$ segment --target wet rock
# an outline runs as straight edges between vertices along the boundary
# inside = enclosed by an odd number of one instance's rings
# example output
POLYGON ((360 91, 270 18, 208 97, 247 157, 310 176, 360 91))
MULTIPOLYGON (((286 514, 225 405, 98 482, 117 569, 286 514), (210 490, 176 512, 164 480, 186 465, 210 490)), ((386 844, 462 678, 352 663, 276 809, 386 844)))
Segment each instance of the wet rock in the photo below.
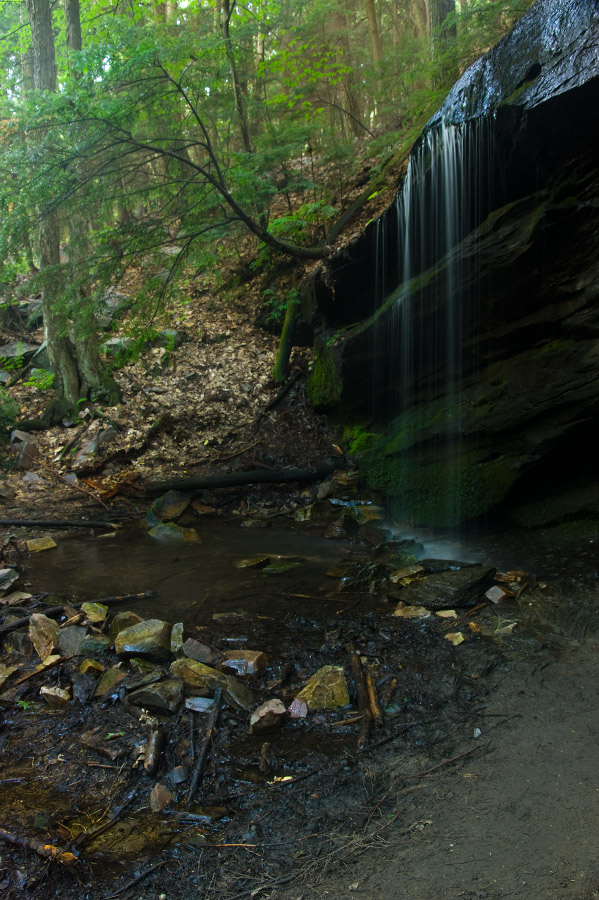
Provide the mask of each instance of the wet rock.
POLYGON ((80 738, 81 745, 86 749, 91 750, 99 754, 100 756, 113 762, 126 753, 126 749, 122 746, 106 738, 106 729, 100 725, 83 733, 80 738))
POLYGON ((39 552, 55 548, 57 546, 55 541, 48 535, 39 538, 28 540, 25 542, 30 553, 39 552))
POLYGON ((59 627, 57 623, 45 615, 37 612, 30 617, 29 626, 29 636, 38 655, 42 661, 48 658, 59 646, 59 627))
POLYGON ((295 699, 304 700, 310 710, 334 710, 349 705, 350 701, 347 683, 343 667, 330 665, 325 665, 315 673, 297 695, 295 699))
POLYGON ((418 579, 402 590, 402 598, 407 604, 415 606, 420 605, 434 611, 439 609, 456 608, 472 605, 481 599, 485 591, 492 583, 495 569, 491 567, 479 566, 472 566, 465 569, 450 571, 418 579))
POLYGON ((425 569, 422 565, 416 564, 417 565, 407 566, 394 571, 389 576, 389 581, 396 584, 399 583, 406 584, 417 577, 425 574, 425 569))
POLYGON ((193 501, 191 505, 196 514, 200 516, 206 516, 216 514, 217 511, 215 507, 202 503, 198 500, 193 501))
POLYGON ((83 673, 81 672, 75 672, 72 676, 72 684, 73 696, 75 700, 82 704, 87 704, 93 697, 98 681, 97 677, 90 672, 83 673))
POLYGON ((511 593, 507 590, 497 585, 494 585, 485 592, 485 598, 496 605, 511 596, 511 593))
POLYGON ((303 719, 307 717, 308 713, 308 706, 304 699, 295 698, 287 709, 288 716, 293 719, 303 719))
POLYGON ((209 712, 214 706, 214 698, 198 697, 188 697, 185 702, 185 708, 191 711, 203 714, 209 712))
POLYGON ((171 783, 176 786, 183 783, 189 779, 190 771, 188 766, 184 765, 180 765, 175 767, 170 771, 168 776, 171 783))
POLYGON ((285 706, 281 700, 275 698, 264 703, 253 712, 250 721, 250 733, 254 735, 263 734, 278 730, 281 726, 287 711, 285 706))
POLYGON ((153 710, 157 710, 172 713, 176 712, 183 698, 183 684, 181 680, 177 679, 167 679, 154 684, 143 687, 130 693, 129 698, 134 705, 153 710))
POLYGON ((112 637, 114 638, 124 629, 143 622, 143 618, 136 613, 131 611, 121 611, 116 614, 111 622, 109 631, 112 637))
POLYGON ((297 510, 294 515, 295 522, 306 524, 317 527, 325 527, 334 520, 339 517, 339 509, 328 500, 320 500, 315 503, 297 510))
POLYGON ((152 503, 150 510, 160 521, 165 522, 173 520, 179 517, 191 503, 191 496, 173 490, 160 497, 152 503))
POLYGON ((88 626, 71 625, 61 628, 58 635, 58 646, 62 654, 66 656, 76 656, 80 654, 80 649, 83 642, 88 633, 88 626))
POLYGON ((150 808, 155 812, 160 812, 168 806, 174 798, 173 793, 160 783, 155 785, 150 794, 149 800, 150 808))
POLYGON ((422 606, 411 606, 407 605, 403 602, 400 602, 397 606, 393 613, 393 616, 404 618, 426 618, 432 615, 431 611, 422 606))
POLYGON ((105 653, 109 651, 112 645, 110 638, 100 633, 92 632, 90 631, 83 640, 80 646, 78 653, 92 655, 105 653))
POLYGON ((224 653, 220 662, 219 667, 222 671, 240 676, 255 675, 262 673, 268 665, 268 660, 265 654, 260 651, 244 650, 231 650, 224 653))
POLYGON ((79 666, 79 672, 85 674, 89 673, 96 675, 101 675, 107 668, 101 663, 94 659, 83 659, 79 666))
POLYGON ((184 656, 191 659, 206 664, 204 665, 213 666, 217 664, 220 658, 220 654, 215 651, 210 647, 192 638, 188 638, 183 645, 183 652, 184 656))
POLYGON ((52 709, 64 709, 71 700, 71 694, 69 689, 63 688, 56 686, 42 686, 40 690, 40 695, 52 709))
POLYGON ((2 599, 2 605, 5 607, 26 602, 32 598, 32 594, 26 592, 20 591, 16 591, 6 595, 2 599))
POLYGON ((98 682, 94 693, 94 697, 101 697, 111 693, 117 685, 127 677, 125 672, 117 666, 118 667, 112 667, 103 672, 98 682))
POLYGON ((22 632, 14 632, 7 637, 6 645, 11 648, 20 655, 28 657, 32 655, 34 649, 29 634, 22 632))
POLYGON ((324 533, 324 537, 328 539, 341 539, 355 536, 359 530, 359 526, 356 520, 350 513, 346 512, 327 527, 324 533))
POLYGON ((165 541, 178 541, 190 543, 197 543, 201 542, 201 538, 194 529, 186 529, 179 526, 172 522, 162 523, 151 528, 147 533, 152 537, 158 540, 165 541))
POLYGON ((261 556, 259 557, 253 557, 237 561, 233 564, 237 569, 252 568, 262 568, 266 566, 270 563, 271 559, 269 556, 261 556))
POLYGON ((376 593, 382 585, 386 583, 387 579, 387 570, 384 565, 375 563, 356 563, 348 568, 345 574, 341 579, 339 587, 339 592, 361 592, 376 593))
POLYGON ((18 666, 7 666, 0 663, 0 691, 2 690, 10 678, 14 673, 18 671, 18 666))
POLYGON ((87 602, 82 604, 81 609, 88 620, 93 623, 104 622, 108 613, 108 608, 106 605, 99 603, 93 603, 87 602))
POLYGON ((9 568, 0 569, 0 591, 6 591, 19 579, 19 573, 15 569, 9 568))
POLYGON ((252 694, 244 684, 233 677, 194 660, 190 659, 180 659, 172 663, 170 669, 172 676, 179 678, 192 688, 196 690, 213 694, 216 687, 220 686, 223 692, 223 696, 226 701, 236 708, 248 711, 253 704, 252 694))
POLYGON ((248 612, 240 609, 239 611, 221 612, 213 613, 212 618, 215 621, 224 624, 246 621, 250 618, 248 612))
POLYGON ((184 626, 182 622, 177 622, 172 626, 171 635, 171 653, 174 655, 180 655, 183 648, 183 642, 184 626))
POLYGON ((160 660, 167 660, 170 656, 170 638, 171 626, 167 622, 156 619, 149 619, 124 629, 118 633, 115 639, 115 652, 122 657, 138 656, 144 658, 160 660))

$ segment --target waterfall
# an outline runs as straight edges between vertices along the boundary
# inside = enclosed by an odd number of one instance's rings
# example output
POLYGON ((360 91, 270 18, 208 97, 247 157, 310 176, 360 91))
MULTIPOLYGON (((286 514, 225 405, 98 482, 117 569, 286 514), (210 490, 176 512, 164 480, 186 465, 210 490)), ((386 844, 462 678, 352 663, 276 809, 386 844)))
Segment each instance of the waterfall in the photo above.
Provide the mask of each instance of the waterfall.
MULTIPOLYGON (((425 132, 411 154, 403 186, 392 209, 377 224, 375 231, 376 276, 374 289, 380 309, 391 310, 375 339, 374 358, 385 361, 373 375, 373 415, 395 419, 395 452, 405 452, 405 464, 409 469, 411 456, 417 453, 415 435, 424 429, 438 456, 443 456, 445 511, 441 518, 447 522, 460 520, 460 483, 462 479, 461 395, 467 351, 465 344, 477 333, 477 302, 462 303, 465 288, 462 258, 457 248, 493 208, 492 183, 493 160, 492 119, 454 126, 445 124, 425 132)), ((472 283, 472 263, 476 267, 476 247, 470 249, 468 281, 472 283)))

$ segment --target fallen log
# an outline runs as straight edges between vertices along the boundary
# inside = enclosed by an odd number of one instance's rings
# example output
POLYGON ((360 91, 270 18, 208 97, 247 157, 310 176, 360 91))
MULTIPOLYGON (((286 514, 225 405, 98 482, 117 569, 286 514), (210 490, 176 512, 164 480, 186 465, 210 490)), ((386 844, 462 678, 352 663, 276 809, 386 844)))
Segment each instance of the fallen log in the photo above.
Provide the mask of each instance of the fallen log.
POLYGON ((314 481, 324 478, 336 469, 345 467, 341 460, 320 465, 313 469, 288 469, 276 471, 268 470, 253 470, 209 476, 198 478, 176 478, 160 481, 148 481, 145 486, 146 494, 161 494, 170 490, 187 491, 191 492, 221 488, 267 483, 282 483, 314 481))
POLYGON ((55 520, 33 519, 0 519, 0 527, 16 526, 31 527, 39 527, 56 528, 71 527, 108 528, 113 526, 112 521, 99 521, 55 520))

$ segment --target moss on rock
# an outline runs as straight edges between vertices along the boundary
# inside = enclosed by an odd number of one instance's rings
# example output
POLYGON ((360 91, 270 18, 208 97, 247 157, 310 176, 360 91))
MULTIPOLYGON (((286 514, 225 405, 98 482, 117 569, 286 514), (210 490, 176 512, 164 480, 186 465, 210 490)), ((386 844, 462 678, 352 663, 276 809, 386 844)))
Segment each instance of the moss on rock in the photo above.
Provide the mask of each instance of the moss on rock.
POLYGON ((323 410, 330 409, 338 404, 341 398, 342 384, 331 346, 324 346, 316 350, 316 356, 314 367, 307 380, 306 389, 309 400, 316 409, 323 410))

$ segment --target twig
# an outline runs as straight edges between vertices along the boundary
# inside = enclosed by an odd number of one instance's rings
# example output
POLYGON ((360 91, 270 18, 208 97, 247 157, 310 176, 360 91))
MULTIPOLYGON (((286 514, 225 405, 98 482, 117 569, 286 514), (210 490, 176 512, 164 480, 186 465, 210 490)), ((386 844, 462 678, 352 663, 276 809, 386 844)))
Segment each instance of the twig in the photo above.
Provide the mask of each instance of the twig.
POLYGON ((52 844, 33 838, 26 838, 0 828, 0 840, 32 850, 41 856, 52 861, 58 862, 66 866, 70 866, 77 862, 77 858, 73 853, 64 850, 52 844))
POLYGON ((403 776, 406 777, 422 777, 432 773, 443 767, 451 764, 485 746, 486 746, 486 741, 470 748, 467 750, 451 758, 445 760, 427 770, 412 775, 403 776))
POLYGON ((13 683, 13 688, 32 678, 45 673, 49 671, 49 670, 71 658, 68 656, 61 656, 49 665, 30 672, 13 683))
POLYGON ((73 846, 80 848, 86 845, 106 831, 119 820, 123 813, 133 801, 137 793, 138 787, 138 782, 136 781, 132 788, 128 792, 123 802, 116 809, 112 816, 105 822, 87 832, 83 832, 73 841, 73 846))
POLYGON ((374 722, 378 725, 381 725, 383 721, 383 717, 378 698, 375 685, 371 673, 367 670, 365 670, 365 676, 368 694, 370 708, 374 722))
POLYGON ((187 810, 191 807, 194 801, 196 792, 203 774, 204 767, 212 737, 212 733, 217 721, 220 711, 222 692, 222 688, 216 687, 214 695, 213 707, 210 712, 206 726, 204 740, 200 749, 196 763, 190 787, 187 794, 186 803, 187 810))
POLYGON ((163 860, 145 870, 141 874, 134 878, 121 888, 112 894, 105 896, 102 900, 111 900, 119 896, 130 888, 134 886, 144 879, 150 874, 166 864, 167 860, 163 860))
POLYGON ((0 527, 11 526, 36 527, 61 528, 64 527, 74 527, 107 528, 112 526, 112 523, 107 521, 90 521, 62 520, 24 519, 0 519, 0 527))
POLYGON ((42 462, 38 460, 40 467, 68 485, 72 488, 86 495, 99 503, 109 512, 109 506, 94 493, 81 487, 78 485, 71 482, 66 478, 42 462))
POLYGON ((347 644, 347 650, 350 655, 350 663, 356 686, 359 710, 363 718, 360 729, 357 745, 359 750, 364 748, 368 742, 373 720, 365 674, 359 654, 353 644, 347 644))
POLYGON ((261 439, 258 439, 251 444, 227 456, 221 457, 215 457, 212 461, 222 462, 227 461, 249 450, 258 445, 261 441, 261 439))
POLYGON ((270 890, 272 887, 284 885, 294 880, 300 876, 301 872, 290 875, 283 876, 271 880, 264 884, 239 893, 227 898, 227 900, 241 900, 241 898, 249 897, 253 897, 260 893, 270 890))
MULTIPOLYGON (((95 602, 105 605, 115 604, 132 600, 143 599, 156 596, 157 592, 153 591, 145 591, 121 595, 117 595, 100 599, 95 602)), ((31 616, 30 614, 15 621, 0 626, 0 635, 11 632, 27 625, 31 616)), ((37 611, 51 618, 56 618, 64 613, 66 606, 61 606, 57 607, 53 606, 37 611)), ((80 607, 85 601, 73 601, 69 606, 80 607)))

